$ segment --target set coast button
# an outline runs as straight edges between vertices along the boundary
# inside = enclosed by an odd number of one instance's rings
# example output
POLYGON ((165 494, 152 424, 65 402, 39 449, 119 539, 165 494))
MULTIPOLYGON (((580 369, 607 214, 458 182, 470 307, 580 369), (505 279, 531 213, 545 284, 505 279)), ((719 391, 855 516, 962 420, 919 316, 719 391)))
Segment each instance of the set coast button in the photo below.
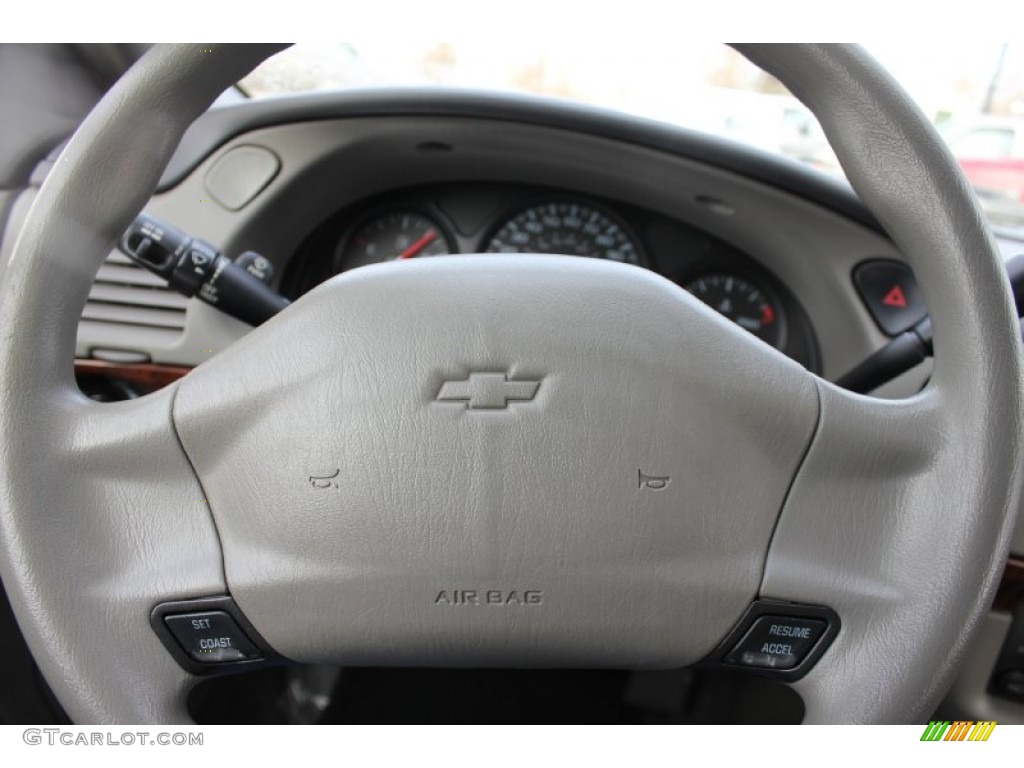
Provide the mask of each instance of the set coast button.
POLYGON ((204 612, 172 615, 166 616, 164 620, 168 629, 183 649, 194 660, 201 663, 222 663, 260 658, 262 654, 243 632, 232 617, 224 611, 210 611, 204 612))

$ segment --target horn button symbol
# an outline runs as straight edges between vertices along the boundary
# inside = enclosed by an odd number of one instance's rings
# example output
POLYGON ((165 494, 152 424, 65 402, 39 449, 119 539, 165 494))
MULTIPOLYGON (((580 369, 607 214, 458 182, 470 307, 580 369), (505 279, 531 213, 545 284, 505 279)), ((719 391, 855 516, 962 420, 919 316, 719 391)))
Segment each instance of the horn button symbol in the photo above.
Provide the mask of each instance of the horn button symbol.
POLYGON ((444 402, 460 402, 465 404, 468 409, 507 409, 511 402, 525 402, 533 400, 540 385, 540 381, 509 380, 507 373, 472 373, 464 380, 443 382, 435 401, 444 402))

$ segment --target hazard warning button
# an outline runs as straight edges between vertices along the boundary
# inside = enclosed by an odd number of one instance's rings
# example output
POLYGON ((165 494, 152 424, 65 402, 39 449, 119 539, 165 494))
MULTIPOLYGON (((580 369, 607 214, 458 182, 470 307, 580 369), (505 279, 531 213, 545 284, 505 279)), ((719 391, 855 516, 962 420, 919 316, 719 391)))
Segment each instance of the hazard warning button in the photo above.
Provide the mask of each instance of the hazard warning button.
POLYGON ((911 328, 925 318, 927 310, 913 274, 908 266, 894 260, 874 260, 861 263, 854 269, 853 278, 858 291, 875 321, 883 332, 891 336, 895 336, 911 328))

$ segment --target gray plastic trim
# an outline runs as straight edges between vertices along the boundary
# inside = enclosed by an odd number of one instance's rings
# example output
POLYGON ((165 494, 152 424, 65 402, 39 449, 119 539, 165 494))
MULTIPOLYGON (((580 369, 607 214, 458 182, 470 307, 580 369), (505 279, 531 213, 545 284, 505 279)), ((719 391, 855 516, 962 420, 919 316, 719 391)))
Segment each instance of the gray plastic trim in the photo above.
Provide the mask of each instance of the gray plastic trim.
POLYGON ((280 161, 273 152, 263 147, 247 145, 234 147, 230 152, 222 153, 206 174, 205 183, 208 190, 215 200, 227 209, 235 211, 244 207, 269 184, 280 169, 280 161))
POLYGON ((635 145, 699 162, 768 184, 825 207, 884 235, 882 228, 845 182, 816 173, 795 161, 711 135, 605 109, 565 101, 522 94, 502 94, 481 90, 426 87, 420 88, 356 89, 331 93, 300 94, 251 101, 231 107, 212 109, 200 117, 187 131, 159 183, 160 192, 176 186, 203 161, 227 141, 245 133, 269 127, 352 118, 465 118, 495 121, 505 124, 537 125, 635 145))
POLYGON ((1024 703, 1017 703, 1004 698, 993 696, 987 690, 995 664, 1011 625, 1011 615, 1004 612, 991 612, 986 616, 976 637, 967 651, 965 663, 959 671, 940 712, 942 717, 951 719, 994 720, 1002 724, 1024 724, 1024 703))

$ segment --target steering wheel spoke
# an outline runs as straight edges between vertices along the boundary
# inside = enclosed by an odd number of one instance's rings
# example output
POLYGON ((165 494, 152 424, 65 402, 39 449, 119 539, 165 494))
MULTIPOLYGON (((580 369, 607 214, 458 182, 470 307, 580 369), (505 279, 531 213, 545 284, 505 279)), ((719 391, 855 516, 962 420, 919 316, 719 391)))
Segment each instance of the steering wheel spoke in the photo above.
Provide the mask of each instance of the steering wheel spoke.
POLYGON ((13 425, 21 439, 4 444, 4 486, 8 502, 0 515, 0 541, 8 548, 4 581, 30 645, 49 647, 49 654, 37 656, 46 678, 83 693, 83 700, 61 697, 75 722, 187 722, 183 699, 191 680, 173 661, 149 626, 150 611, 161 601, 225 593, 219 544, 203 491, 179 445, 171 423, 171 404, 176 391, 174 386, 146 397, 121 403, 97 404, 67 389, 60 396, 47 388, 37 393, 37 400, 49 399, 46 418, 13 425), (84 695, 117 688, 118 696, 84 695), (11 515, 13 509, 32 510, 30 515, 11 515))
POLYGON ((977 616, 989 604, 1004 555, 1001 548, 978 540, 973 512, 979 505, 1001 504, 1007 517, 1015 512, 1012 500, 980 497, 970 478, 986 471, 962 435, 963 423, 943 405, 941 393, 933 387, 908 400, 888 401, 854 395, 821 381, 821 415, 815 437, 783 509, 767 557, 761 597, 832 607, 841 618, 842 629, 831 648, 806 677, 796 684, 807 705, 807 722, 863 721, 896 722, 924 716, 944 690, 944 673, 953 667, 973 628, 963 623, 965 600, 977 616), (904 689, 893 685, 893 669, 899 669, 919 698, 908 703, 904 689))

